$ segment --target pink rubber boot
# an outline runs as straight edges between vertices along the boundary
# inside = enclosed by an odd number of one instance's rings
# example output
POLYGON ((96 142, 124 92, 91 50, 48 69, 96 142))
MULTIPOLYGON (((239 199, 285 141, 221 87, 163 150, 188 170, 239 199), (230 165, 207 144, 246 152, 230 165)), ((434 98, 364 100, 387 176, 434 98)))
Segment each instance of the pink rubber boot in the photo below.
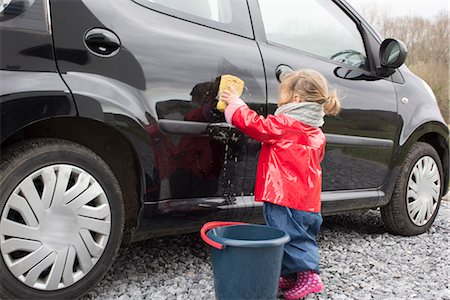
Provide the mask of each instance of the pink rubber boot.
POLYGON ((296 280, 296 278, 287 278, 280 276, 278 286, 279 289, 284 290, 290 289, 295 286, 296 280))
POLYGON ((288 290, 284 294, 284 298, 290 300, 299 299, 305 297, 311 293, 318 293, 324 290, 324 285, 319 275, 312 271, 306 271, 305 274, 306 274, 304 278, 298 278, 295 286, 288 290))
POLYGON ((283 290, 287 290, 292 288, 296 285, 297 281, 302 281, 306 282, 307 277, 307 273, 311 271, 308 271, 298 272, 296 278, 285 278, 281 276, 279 280, 279 289, 283 290))

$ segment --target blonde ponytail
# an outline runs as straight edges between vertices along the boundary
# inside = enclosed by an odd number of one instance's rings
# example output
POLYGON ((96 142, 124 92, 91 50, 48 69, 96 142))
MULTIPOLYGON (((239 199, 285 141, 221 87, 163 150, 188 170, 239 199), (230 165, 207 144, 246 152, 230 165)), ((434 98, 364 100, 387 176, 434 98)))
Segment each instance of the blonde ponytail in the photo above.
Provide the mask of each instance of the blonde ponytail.
POLYGON ((326 100, 323 105, 324 112, 326 115, 330 115, 334 116, 334 115, 338 114, 341 108, 340 100, 338 98, 336 90, 333 90, 328 96, 326 99, 326 100))
POLYGON ((304 102, 314 102, 323 105, 324 114, 333 116, 339 113, 341 106, 336 90, 329 92, 326 78, 320 73, 311 69, 302 69, 290 73, 283 77, 279 88, 280 96, 278 103, 279 107, 285 104, 292 102, 297 94, 304 102))

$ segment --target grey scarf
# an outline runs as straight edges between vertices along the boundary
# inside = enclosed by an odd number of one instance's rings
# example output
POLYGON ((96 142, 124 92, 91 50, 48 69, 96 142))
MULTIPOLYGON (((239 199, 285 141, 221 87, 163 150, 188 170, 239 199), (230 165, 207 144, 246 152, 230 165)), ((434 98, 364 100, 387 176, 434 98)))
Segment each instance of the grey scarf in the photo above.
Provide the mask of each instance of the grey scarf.
POLYGON ((324 123, 323 119, 325 114, 324 113, 322 105, 317 103, 311 102, 302 102, 298 103, 288 103, 280 107, 275 111, 274 115, 282 114, 286 115, 295 119, 305 124, 315 127, 321 127, 324 123))

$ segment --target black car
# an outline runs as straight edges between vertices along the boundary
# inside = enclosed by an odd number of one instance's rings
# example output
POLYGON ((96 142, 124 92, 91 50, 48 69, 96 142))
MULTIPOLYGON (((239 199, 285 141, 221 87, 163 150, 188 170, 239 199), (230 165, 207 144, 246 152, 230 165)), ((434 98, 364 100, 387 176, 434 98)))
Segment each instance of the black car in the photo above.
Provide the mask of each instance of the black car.
POLYGON ((45 298, 74 298, 86 293, 109 269, 120 245, 156 236, 196 231, 204 223, 211 220, 236 220, 262 223, 261 204, 255 202, 252 194, 260 145, 225 123, 223 114, 216 110, 217 76, 231 74, 241 78, 247 83, 243 99, 262 116, 273 113, 276 107, 279 75, 292 69, 311 68, 322 73, 341 96, 342 110, 339 115, 327 118, 323 129, 327 139, 326 157, 323 162, 323 214, 332 214, 380 207, 387 231, 402 235, 417 235, 429 230, 438 212, 441 197, 447 192, 449 179, 449 131, 441 115, 430 87, 403 65, 407 49, 396 39, 383 39, 344 1, 190 0, 180 1, 158 0, 2 0, 0 8, 0 96, 1 110, 0 221, 0 284, 2 297, 45 298))

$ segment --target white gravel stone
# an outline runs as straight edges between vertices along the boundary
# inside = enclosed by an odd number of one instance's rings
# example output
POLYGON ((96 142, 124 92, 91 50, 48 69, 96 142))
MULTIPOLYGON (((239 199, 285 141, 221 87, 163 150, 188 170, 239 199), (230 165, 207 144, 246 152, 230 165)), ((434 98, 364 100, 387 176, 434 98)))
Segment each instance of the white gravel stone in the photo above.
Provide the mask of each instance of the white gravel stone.
MULTIPOLYGON (((396 236, 385 233, 379 211, 370 211, 364 214, 352 214, 326 217, 318 239, 321 257, 321 275, 326 287, 325 291, 316 295, 310 295, 306 299, 362 300, 409 299, 450 300, 450 202, 443 201, 435 223, 427 233, 414 237, 406 237, 396 236)), ((121 249, 114 265, 98 286, 87 294, 84 299, 214 299, 213 275, 210 260, 209 247, 202 242, 198 234, 186 234, 173 237, 157 238, 133 244, 125 249, 121 249)))

